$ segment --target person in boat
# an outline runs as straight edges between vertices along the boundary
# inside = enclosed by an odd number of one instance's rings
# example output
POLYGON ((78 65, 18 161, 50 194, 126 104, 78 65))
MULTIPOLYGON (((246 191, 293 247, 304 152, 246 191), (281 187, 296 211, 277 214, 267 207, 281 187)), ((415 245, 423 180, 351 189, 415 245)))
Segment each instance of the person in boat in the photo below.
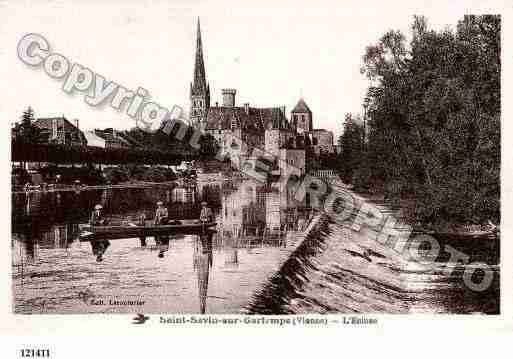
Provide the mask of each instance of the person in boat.
MULTIPOLYGON (((145 226, 146 224, 146 215, 144 211, 139 215, 138 220, 138 225, 141 226, 145 226)), ((144 236, 139 237, 141 247, 146 247, 147 243, 146 242, 146 237, 144 236)))
MULTIPOLYGON (((109 241, 105 239, 100 240, 92 240, 91 243, 92 251, 96 258, 97 263, 103 261, 103 255, 107 249, 110 245, 109 241)), ((99 204, 97 204, 94 209, 91 215, 90 222, 90 226, 102 226, 107 225, 108 221, 104 216, 102 211, 103 207, 99 204)))
MULTIPOLYGON (((155 215, 155 226, 162 225, 166 225, 169 219, 167 207, 164 207, 162 200, 157 202, 157 207, 155 215)), ((156 235, 155 238, 156 243, 159 248, 159 252, 158 257, 163 258, 165 253, 169 248, 169 237, 166 235, 156 235)))
POLYGON ((212 210, 207 206, 207 202, 203 201, 201 204, 202 208, 200 214, 200 220, 203 224, 204 223, 212 222, 213 218, 212 210))

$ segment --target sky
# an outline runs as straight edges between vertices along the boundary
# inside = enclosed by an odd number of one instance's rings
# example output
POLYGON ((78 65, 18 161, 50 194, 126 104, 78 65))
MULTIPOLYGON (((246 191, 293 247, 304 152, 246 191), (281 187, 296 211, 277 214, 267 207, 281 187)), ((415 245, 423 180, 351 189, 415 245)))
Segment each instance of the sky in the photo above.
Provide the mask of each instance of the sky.
POLYGON ((197 17, 201 19, 202 36, 207 78, 211 89, 211 104, 222 103, 221 88, 237 88, 236 103, 241 106, 247 102, 256 107, 286 106, 287 114, 302 96, 312 111, 315 128, 325 128, 340 134, 345 113, 361 113, 361 103, 369 82, 360 72, 365 47, 376 42, 389 29, 398 29, 408 34, 413 14, 426 15, 431 28, 438 29, 454 25, 467 13, 489 12, 488 1, 453 1, 447 2, 417 1, 353 1, 349 2, 297 1, 262 1, 245 3, 241 1, 165 1, 161 0, 145 1, 0 1, 0 38, 2 45, 0 55, 3 65, 0 74, 7 87, 0 107, 10 123, 17 121, 25 108, 30 105, 38 117, 65 116, 69 119, 78 119, 82 130, 111 127, 127 130, 136 124, 125 112, 106 107, 96 108, 84 103, 84 93, 66 94, 62 89, 63 81, 50 78, 41 67, 32 68, 23 63, 16 55, 17 44, 26 33, 42 34, 50 44, 50 50, 86 67, 112 81, 135 91, 139 86, 148 89, 152 101, 170 109, 175 105, 189 109, 189 88, 193 73, 197 17))

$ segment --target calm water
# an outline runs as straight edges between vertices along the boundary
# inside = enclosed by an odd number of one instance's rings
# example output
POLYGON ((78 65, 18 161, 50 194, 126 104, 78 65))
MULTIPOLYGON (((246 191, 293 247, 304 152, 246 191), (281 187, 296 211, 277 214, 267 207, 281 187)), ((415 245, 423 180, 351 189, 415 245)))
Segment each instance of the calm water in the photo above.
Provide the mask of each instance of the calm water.
POLYGON ((407 313, 417 312, 438 313, 497 313, 499 309, 499 271, 496 242, 492 245, 458 241, 449 243, 477 260, 488 263, 494 272, 494 284, 485 292, 472 292, 462 282, 462 272, 466 267, 459 266, 450 276, 442 270, 446 259, 442 255, 429 270, 404 258, 369 238, 371 234, 364 231, 357 233, 325 216, 315 216, 313 230, 306 238, 302 232, 313 216, 305 208, 308 203, 295 201, 287 191, 280 191, 273 185, 263 185, 247 180, 229 180, 213 175, 202 179, 192 188, 84 191, 80 192, 13 194, 13 234, 12 238, 14 311, 18 313, 88 313, 92 312, 197 313, 315 313, 358 312, 407 313), (212 241, 203 243, 193 236, 178 237, 172 240, 165 258, 159 259, 150 237, 148 247, 141 248, 138 239, 112 240, 103 262, 97 263, 88 244, 77 241, 78 223, 86 223, 93 204, 102 203, 113 223, 133 219, 143 210, 151 218, 156 200, 166 200, 172 217, 181 218, 196 218, 199 213, 198 201, 205 198, 209 201, 217 217, 218 231, 212 241))
POLYGON ((309 214, 304 211, 304 204, 288 199, 271 185, 262 185, 253 181, 229 181, 214 175, 192 187, 88 191, 77 192, 13 194, 13 234, 12 238, 14 310, 18 313, 159 312, 176 313, 204 312, 211 313, 237 313, 243 311, 253 294, 275 272, 295 248, 302 236, 297 230, 303 227, 309 214), (195 236, 178 236, 171 241, 169 250, 163 259, 158 258, 153 238, 148 239, 148 247, 140 247, 138 239, 113 240, 101 263, 96 262, 89 244, 78 241, 79 223, 87 222, 92 206, 100 202, 112 223, 134 220, 143 211, 152 218, 156 200, 164 200, 168 205, 171 216, 175 218, 199 218, 200 199, 207 199, 213 208, 218 224, 217 233, 211 242, 203 243, 195 236))

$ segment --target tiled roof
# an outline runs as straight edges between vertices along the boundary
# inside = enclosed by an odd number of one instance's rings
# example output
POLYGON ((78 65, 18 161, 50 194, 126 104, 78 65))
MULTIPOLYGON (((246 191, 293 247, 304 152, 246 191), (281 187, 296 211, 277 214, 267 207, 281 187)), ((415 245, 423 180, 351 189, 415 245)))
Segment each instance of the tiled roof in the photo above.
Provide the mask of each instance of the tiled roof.
POLYGON ((57 120, 57 127, 64 127, 65 132, 66 131, 70 131, 79 130, 65 118, 63 117, 56 117, 54 118, 40 118, 34 121, 34 125, 41 129, 52 129, 52 126, 53 120, 57 120))
POLYGON ((127 146, 131 146, 130 145, 127 140, 119 136, 114 136, 112 132, 103 130, 95 130, 94 133, 99 137, 107 141, 112 142, 120 143, 127 146))
POLYGON ((121 132, 118 132, 119 137, 123 138, 127 143, 134 147, 143 147, 143 145, 138 141, 131 136, 125 131, 121 132))
POLYGON ((257 108, 249 107, 247 113, 245 107, 210 107, 208 111, 206 129, 209 130, 223 130, 232 128, 232 120, 236 127, 245 131, 258 133, 263 136, 265 130, 271 126, 274 128, 281 128, 285 129, 289 128, 288 121, 280 108, 257 108))
POLYGON ((86 143, 86 139, 82 131, 74 125, 68 120, 64 117, 55 117, 51 118, 40 118, 34 121, 34 125, 40 129, 42 133, 46 133, 49 137, 53 130, 52 124, 55 119, 57 122, 57 127, 59 131, 63 131, 65 133, 71 133, 73 138, 73 140, 79 140, 82 142, 86 143), (74 137, 73 136, 78 136, 78 138, 74 137))
POLYGON ((301 98, 293 109, 292 112, 295 113, 303 113, 308 112, 306 113, 311 113, 311 111, 303 99, 304 98, 301 98))

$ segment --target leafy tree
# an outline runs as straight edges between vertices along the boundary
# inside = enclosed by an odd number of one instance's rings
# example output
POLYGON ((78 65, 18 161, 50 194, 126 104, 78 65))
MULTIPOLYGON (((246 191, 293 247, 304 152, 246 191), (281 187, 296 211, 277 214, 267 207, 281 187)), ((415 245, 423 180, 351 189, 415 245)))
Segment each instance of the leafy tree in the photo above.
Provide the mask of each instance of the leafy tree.
POLYGON ((364 64, 362 70, 371 82, 367 96, 369 127, 367 159, 374 180, 380 178, 393 196, 398 196, 407 192, 414 194, 417 199, 417 218, 426 222, 452 221, 481 223, 487 219, 499 220, 500 161, 500 17, 492 15, 481 16, 466 16, 459 22, 455 32, 448 29, 437 32, 429 29, 427 21, 424 17, 414 17, 412 28, 412 41, 407 45, 404 35, 397 31, 390 31, 383 36, 378 43, 367 47, 363 60, 364 64))
POLYGON ((338 143, 341 148, 341 152, 339 156, 338 164, 338 168, 343 178, 347 181, 351 181, 354 169, 358 167, 362 161, 363 151, 363 127, 355 121, 352 114, 346 114, 344 125, 344 132, 339 138, 338 143))
POLYGON ((213 136, 209 134, 205 134, 200 138, 199 142, 200 146, 199 153, 201 159, 209 159, 215 157, 220 148, 217 142, 213 136))

